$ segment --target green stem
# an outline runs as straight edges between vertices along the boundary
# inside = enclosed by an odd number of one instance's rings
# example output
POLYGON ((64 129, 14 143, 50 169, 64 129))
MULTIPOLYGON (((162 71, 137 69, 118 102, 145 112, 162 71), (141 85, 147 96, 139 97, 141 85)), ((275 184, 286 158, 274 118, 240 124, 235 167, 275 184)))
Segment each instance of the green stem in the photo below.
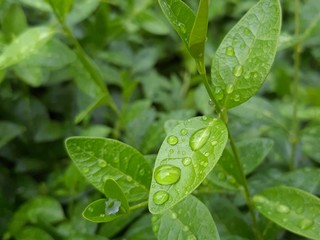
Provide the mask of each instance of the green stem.
MULTIPOLYGON (((298 101, 299 97, 298 93, 299 81, 300 60, 301 46, 299 42, 295 45, 294 50, 294 75, 292 89, 293 106, 292 119, 291 131, 290 138, 291 147, 290 164, 289 166, 290 170, 294 170, 296 166, 297 150, 299 126, 298 115, 297 117, 298 105, 298 101)), ((295 20, 295 37, 298 37, 300 34, 300 0, 295 0, 295 6, 294 10, 295 20)))
POLYGON ((204 62, 199 60, 200 61, 196 61, 197 63, 197 68, 200 75, 207 91, 209 96, 214 103, 215 105, 215 109, 217 113, 225 124, 227 128, 228 132, 228 135, 230 142, 231 149, 233 153, 239 174, 241 175, 242 185, 244 189, 244 196, 249 209, 250 214, 253 227, 255 236, 257 240, 261 240, 262 238, 257 222, 255 214, 254 206, 253 204, 251 195, 248 186, 247 180, 242 166, 236 146, 235 142, 227 122, 228 120, 227 115, 227 111, 221 107, 218 101, 216 100, 209 83, 206 73, 204 62))
POLYGON ((146 202, 142 202, 136 205, 130 207, 129 210, 132 211, 133 211, 140 208, 148 206, 148 201, 144 201, 146 202))

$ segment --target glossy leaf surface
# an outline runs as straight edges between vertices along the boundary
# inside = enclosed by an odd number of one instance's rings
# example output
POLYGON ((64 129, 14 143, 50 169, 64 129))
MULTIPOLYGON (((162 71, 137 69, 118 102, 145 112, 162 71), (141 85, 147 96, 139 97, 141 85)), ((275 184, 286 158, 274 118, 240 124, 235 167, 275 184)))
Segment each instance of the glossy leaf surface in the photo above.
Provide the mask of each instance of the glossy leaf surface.
POLYGON ((0 69, 3 69, 13 65, 21 61, 32 54, 41 47, 52 37, 55 32, 54 28, 48 27, 33 27, 35 28, 30 28, 17 37, 13 42, 6 47, 0 56, 0 69))
POLYGON ((313 195, 296 188, 284 186, 279 186, 264 190, 261 194, 254 196, 253 200, 257 209, 266 217, 284 228, 297 234, 312 239, 319 239, 320 233, 320 199, 313 195))
POLYGON ((153 215, 152 220, 153 230, 156 235, 158 239, 174 239, 178 240, 193 239, 209 239, 216 240, 220 239, 218 233, 217 229, 210 213, 206 206, 199 200, 195 196, 190 195, 172 208, 167 210, 159 215, 153 215))
POLYGON ((173 206, 192 192, 205 178, 213 168, 221 156, 227 141, 227 130, 224 124, 221 120, 203 116, 190 119, 183 122, 174 127, 165 139, 158 154, 155 165, 153 174, 149 199, 149 211, 155 214, 159 213, 173 206))
POLYGON ((279 0, 262 0, 249 10, 247 14, 229 31, 220 45, 213 59, 211 73, 213 88, 217 100, 220 104, 222 108, 232 108, 246 101, 258 91, 269 72, 275 56, 281 23, 281 12, 279 0))
POLYGON ((176 30, 180 37, 184 42, 186 46, 189 46, 189 39, 195 19, 195 15, 191 8, 184 3, 183 1, 179 0, 159 0, 160 7, 172 26, 176 30))
POLYGON ((151 179, 151 167, 146 161, 142 154, 133 148, 121 142, 111 139, 87 137, 73 137, 66 140, 66 147, 70 157, 81 172, 87 179, 92 184, 100 191, 104 193, 104 181, 111 178, 115 180, 121 187, 129 202, 144 199, 147 197, 151 179))

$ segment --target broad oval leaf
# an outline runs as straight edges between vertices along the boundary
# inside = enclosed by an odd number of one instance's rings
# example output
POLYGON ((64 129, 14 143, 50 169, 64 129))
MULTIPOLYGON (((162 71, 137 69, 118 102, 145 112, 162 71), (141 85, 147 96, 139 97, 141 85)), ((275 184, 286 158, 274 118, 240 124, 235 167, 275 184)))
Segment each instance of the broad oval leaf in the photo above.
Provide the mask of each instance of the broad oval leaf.
POLYGON ((286 229, 299 235, 307 237, 311 239, 319 239, 320 233, 320 199, 311 194, 296 188, 284 186, 277 186, 265 190, 260 194, 253 197, 253 200, 256 208, 266 217, 286 229))
POLYGON ((90 221, 95 222, 109 222, 114 220, 115 219, 120 217, 126 213, 123 209, 120 209, 121 203, 121 202, 115 199, 110 198, 108 199, 100 199, 93 202, 89 204, 83 212, 82 214, 84 218, 90 221))
POLYGON ((38 27, 30 28, 17 37, 12 43, 5 48, 3 52, 0 56, 0 70, 6 68, 15 64, 21 61, 32 54, 41 47, 54 35, 55 31, 52 27, 47 27, 41 26, 43 27, 38 27))
POLYGON ((153 230, 158 239, 167 239, 184 240, 188 239, 193 240, 198 239, 202 239, 219 240, 220 238, 216 226, 208 209, 202 202, 195 197, 190 195, 172 208, 167 210, 161 214, 157 215, 153 215, 152 220, 153 230))
POLYGON ((147 198, 151 180, 151 167, 145 159, 142 154, 135 149, 123 143, 116 140, 104 138, 84 137, 71 137, 66 140, 66 147, 69 155, 82 174, 86 177, 88 181, 100 191, 104 193, 104 181, 111 178, 115 180, 120 186, 129 202, 132 201, 136 201, 147 198))
POLYGON ((189 39, 193 26, 195 19, 195 15, 191 8, 184 3, 183 1, 179 0, 159 0, 159 4, 163 12, 169 21, 170 23, 176 31, 187 47, 189 46, 189 39))
POLYGON ((227 130, 221 119, 215 119, 204 116, 190 119, 179 124, 168 134, 161 147, 156 160, 152 180, 149 198, 149 209, 151 213, 157 214, 173 206, 190 194, 193 190, 199 186, 216 164, 221 156, 227 141, 227 130))
POLYGON ((247 13, 229 32, 225 37, 218 49, 212 62, 211 74, 212 78, 213 90, 217 100, 220 104, 222 108, 232 108, 246 101, 256 93, 264 81, 270 69, 274 59, 277 48, 277 44, 281 25, 281 10, 279 0, 261 0, 253 7, 247 13))

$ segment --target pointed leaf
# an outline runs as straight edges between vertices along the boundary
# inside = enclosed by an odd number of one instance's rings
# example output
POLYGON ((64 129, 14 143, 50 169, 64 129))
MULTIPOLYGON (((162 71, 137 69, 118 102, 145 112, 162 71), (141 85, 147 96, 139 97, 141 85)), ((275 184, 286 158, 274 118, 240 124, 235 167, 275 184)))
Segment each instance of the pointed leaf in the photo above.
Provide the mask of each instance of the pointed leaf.
POLYGON ((73 0, 46 0, 46 2, 48 2, 52 8, 57 17, 58 17, 63 23, 66 15, 67 15, 71 8, 73 3, 73 0))
POLYGON ((220 240, 217 229, 210 213, 207 207, 199 200, 195 196, 190 195, 179 203, 172 208, 167 210, 159 215, 153 215, 152 220, 153 230, 156 235, 158 239, 173 239, 177 240, 194 239, 203 239, 220 240))
POLYGON ((201 59, 201 61, 203 61, 206 39, 207 39, 208 17, 208 10, 209 4, 208 0, 200 0, 200 1, 197 13, 190 35, 188 48, 193 58, 197 59, 201 59))
POLYGON ((121 202, 115 199, 109 198, 111 199, 100 199, 95 201, 88 205, 82 214, 84 218, 85 218, 90 221, 95 222, 109 222, 125 214, 125 212, 124 211, 120 209, 121 203, 121 202))
POLYGON ((129 207, 127 199, 121 188, 118 184, 117 182, 112 179, 108 179, 105 181, 104 188, 104 192, 105 196, 109 199, 115 199, 119 201, 120 201, 121 205, 120 207, 122 210, 122 212, 127 212, 129 211, 129 207))
POLYGON ((223 122, 219 119, 214 119, 204 116, 190 119, 177 125, 164 140, 157 157, 154 169, 149 199, 149 209, 151 213, 157 214, 175 205, 183 199, 199 186, 213 168, 219 159, 227 142, 227 130, 223 122))
POLYGON ((296 188, 284 186, 279 186, 266 189, 261 194, 254 196, 253 200, 257 209, 266 217, 282 227, 299 235, 313 239, 319 239, 320 233, 320 199, 313 195, 296 188))
POLYGON ((187 47, 189 46, 189 39, 195 19, 195 15, 191 8, 184 3, 183 1, 179 0, 159 0, 160 7, 172 26, 176 30, 180 37, 184 42, 187 47))
POLYGON ((142 154, 135 149, 121 142, 112 139, 88 137, 71 137, 66 140, 66 147, 69 155, 82 174, 86 177, 88 181, 100 191, 104 193, 104 181, 111 178, 115 180, 120 186, 129 202, 144 199, 147 197, 150 185, 151 177, 151 167, 145 159, 142 154))
POLYGON ((55 31, 52 27, 35 27, 34 28, 30 28, 17 37, 12 43, 5 48, 3 52, 0 56, 0 70, 6 68, 15 64, 21 61, 32 54, 41 47, 54 35, 55 31))
POLYGON ((220 104, 222 108, 232 108, 246 101, 258 91, 265 79, 271 67, 275 56, 281 23, 281 12, 279 0, 261 0, 253 7, 247 13, 229 32, 225 37, 218 49, 212 62, 212 67, 211 72, 213 88, 217 100, 220 104))

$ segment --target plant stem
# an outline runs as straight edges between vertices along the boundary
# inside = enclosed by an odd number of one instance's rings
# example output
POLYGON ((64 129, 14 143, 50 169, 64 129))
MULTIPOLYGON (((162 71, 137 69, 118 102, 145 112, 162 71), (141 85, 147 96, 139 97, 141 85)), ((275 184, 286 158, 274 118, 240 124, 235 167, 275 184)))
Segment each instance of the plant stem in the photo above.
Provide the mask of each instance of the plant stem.
POLYGON ((197 60, 197 65, 198 71, 201 77, 209 96, 214 103, 215 105, 215 109, 217 113, 225 124, 227 128, 231 149, 233 153, 239 174, 241 175, 242 184, 244 191, 244 197, 248 206, 253 227, 254 231, 255 237, 258 240, 262 240, 262 236, 259 229, 256 218, 255 213, 254 206, 252 200, 252 199, 248 186, 247 180, 242 166, 236 146, 235 142, 227 122, 228 120, 227 115, 227 111, 222 108, 221 107, 219 103, 215 98, 214 93, 213 93, 207 78, 205 67, 203 62, 199 61, 199 63, 197 60))
MULTIPOLYGON (((294 46, 294 73, 292 89, 293 106, 292 119, 291 132, 290 136, 291 150, 290 163, 289 167, 291 171, 295 169, 296 165, 297 153, 298 135, 299 129, 298 125, 299 125, 297 113, 298 109, 298 105, 299 93, 298 95, 299 79, 300 60, 301 46, 299 42, 294 46)), ((300 0, 295 0, 294 12, 295 18, 295 38, 299 37, 300 33, 300 0)))
POLYGON ((136 205, 130 207, 129 210, 132 211, 138 209, 142 207, 144 207, 148 206, 148 201, 144 201, 146 202, 142 202, 136 205))

